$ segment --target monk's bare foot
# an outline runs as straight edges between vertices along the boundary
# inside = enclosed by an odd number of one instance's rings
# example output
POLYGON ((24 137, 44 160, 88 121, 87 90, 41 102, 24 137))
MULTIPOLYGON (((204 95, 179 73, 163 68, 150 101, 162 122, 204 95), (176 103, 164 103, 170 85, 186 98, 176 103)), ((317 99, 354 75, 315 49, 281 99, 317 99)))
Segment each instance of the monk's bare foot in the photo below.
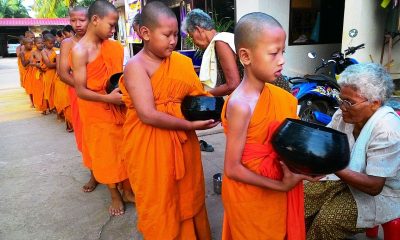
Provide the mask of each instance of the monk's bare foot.
POLYGON ((124 214, 124 204, 122 200, 121 196, 119 192, 116 188, 109 188, 111 195, 111 204, 109 208, 109 214, 112 216, 119 216, 124 214))
POLYGON ((69 132, 73 132, 74 130, 72 124, 67 121, 66 122, 66 131, 69 132))
POLYGON ((90 192, 94 191, 98 184, 98 183, 92 174, 91 177, 89 181, 82 187, 83 192, 90 192))
POLYGON ((123 190, 122 196, 123 202, 128 203, 135 203, 135 197, 133 192, 131 191, 129 191, 125 190, 124 192, 123 190))

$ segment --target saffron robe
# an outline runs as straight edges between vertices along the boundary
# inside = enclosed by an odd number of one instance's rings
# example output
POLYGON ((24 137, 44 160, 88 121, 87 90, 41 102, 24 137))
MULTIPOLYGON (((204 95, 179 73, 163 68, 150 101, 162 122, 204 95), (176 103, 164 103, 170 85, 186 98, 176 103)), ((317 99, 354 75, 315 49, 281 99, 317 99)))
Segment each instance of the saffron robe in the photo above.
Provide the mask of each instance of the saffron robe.
POLYGON ((20 78, 20 84, 22 88, 23 86, 23 81, 25 73, 25 70, 26 72, 24 65, 23 67, 21 59, 18 54, 17 58, 18 56, 18 66, 20 78))
MULTIPOLYGON (((42 69, 40 69, 36 67, 34 67, 33 74, 34 77, 32 83, 32 87, 33 101, 35 108, 39 111, 45 111, 47 108, 47 104, 44 98, 44 90, 43 73, 42 69)), ((40 64, 42 67, 42 62, 40 64)))
POLYGON ((61 80, 57 72, 54 76, 54 81, 53 79, 54 85, 54 105, 56 109, 58 114, 64 113, 63 114, 67 122, 72 123, 72 115, 69 97, 68 90, 68 85, 61 81, 61 80))
MULTIPOLYGON (((34 74, 35 67, 28 64, 25 68, 25 73, 23 79, 23 87, 24 87, 27 94, 30 95, 32 94, 32 84, 34 76, 33 74, 34 74)), ((29 60, 30 59, 33 52, 34 51, 28 51, 24 53, 24 56, 25 60, 29 60)))
MULTIPOLYGON (((48 68, 44 63, 42 67, 44 71, 43 75, 44 91, 44 99, 48 101, 49 105, 49 108, 52 109, 54 108, 54 81, 56 72, 56 68, 48 68)), ((56 61, 56 57, 57 55, 54 49, 52 49, 50 55, 48 55, 48 58, 51 63, 55 63, 56 61)))
MULTIPOLYGON (((73 124, 75 138, 78 150, 82 152, 83 152, 83 148, 82 144, 83 142, 82 129, 82 125, 79 112, 78 101, 78 97, 76 91, 74 87, 68 86, 68 91, 70 102, 71 110, 71 114, 72 126, 73 124)), ((83 157, 84 165, 89 168, 91 167, 88 165, 91 165, 90 160, 88 160, 88 155, 83 154, 83 157), (87 159, 85 162, 85 158, 87 159)), ((71 69, 72 69, 72 65, 71 50, 68 56, 68 62, 71 69)))
MULTIPOLYGON (((83 156, 84 162, 87 154, 91 160, 91 168, 97 181, 104 184, 111 184, 120 182, 127 179, 127 175, 126 170, 121 158, 122 142, 123 135, 122 128, 125 118, 124 114, 119 106, 109 103, 89 101, 78 98, 78 102, 80 118, 82 124, 83 142, 83 156)), ((107 81, 111 75, 118 72, 122 72, 123 64, 123 49, 122 45, 115 41, 105 39, 102 43, 100 52, 95 60, 87 64, 87 88, 92 91, 102 94, 106 94, 105 87, 107 81)))
MULTIPOLYGON (((288 210, 287 197, 287 193, 273 190, 239 182, 224 176, 222 187, 222 199, 224 207, 224 216, 222 240, 241 239, 245 239, 258 240, 256 239, 283 240, 287 235, 287 214, 288 210)), ((261 171, 266 157, 259 154, 257 151, 263 151, 259 147, 268 146, 273 129, 269 125, 282 122, 286 118, 296 118, 297 101, 292 95, 280 88, 270 84, 266 84, 260 96, 256 105, 247 130, 246 143, 242 157, 241 163, 250 170, 260 175, 266 176, 261 171)), ((225 116, 228 99, 221 114, 222 122, 226 132, 229 124, 225 116)), ((305 239, 304 222, 298 226, 303 227, 299 234, 296 231, 298 238, 288 238, 292 240, 305 239)), ((304 214, 303 196, 301 191, 301 198, 298 206, 304 214)), ((303 217, 300 221, 305 221, 303 217)))
MULTIPOLYGON (((138 216, 138 229, 143 235, 145 239, 167 240, 178 239, 186 240, 195 239, 211 239, 205 204, 205 188, 199 143, 195 131, 184 131, 163 129, 144 124, 139 118, 132 101, 128 94, 124 84, 124 79, 121 79, 119 84, 127 110, 127 117, 124 128, 123 152, 130 182, 135 194, 135 199, 138 216)), ((180 108, 182 99, 188 95, 203 95, 207 94, 204 90, 194 70, 193 64, 190 59, 174 51, 171 56, 165 59, 150 79, 153 90, 155 105, 156 109, 179 118, 183 118, 180 108)))

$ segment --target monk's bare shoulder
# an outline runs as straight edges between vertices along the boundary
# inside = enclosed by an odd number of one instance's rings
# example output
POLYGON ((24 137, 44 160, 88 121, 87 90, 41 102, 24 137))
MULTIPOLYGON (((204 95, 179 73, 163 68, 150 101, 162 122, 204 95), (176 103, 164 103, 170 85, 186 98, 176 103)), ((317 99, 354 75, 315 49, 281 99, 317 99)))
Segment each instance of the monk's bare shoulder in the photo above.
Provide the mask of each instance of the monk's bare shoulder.
POLYGON ((127 64, 125 65, 124 72, 124 81, 125 83, 128 88, 135 87, 139 87, 139 85, 142 85, 142 82, 147 80, 149 77, 146 71, 145 65, 140 57, 141 56, 136 55, 135 56, 128 60, 127 64))
POLYGON ((66 38, 68 39, 64 39, 61 43, 60 48, 60 53, 63 54, 68 53, 75 43, 71 38, 66 38))
POLYGON ((241 96, 235 95, 237 96, 231 96, 227 104, 226 116, 228 120, 233 119, 243 121, 243 120, 247 122, 251 117, 252 114, 251 107, 241 96))
POLYGON ((79 44, 75 44, 75 46, 73 46, 71 50, 72 58, 73 62, 77 62, 80 64, 84 63, 85 65, 88 61, 88 52, 87 47, 86 49, 84 45, 77 43, 79 44))

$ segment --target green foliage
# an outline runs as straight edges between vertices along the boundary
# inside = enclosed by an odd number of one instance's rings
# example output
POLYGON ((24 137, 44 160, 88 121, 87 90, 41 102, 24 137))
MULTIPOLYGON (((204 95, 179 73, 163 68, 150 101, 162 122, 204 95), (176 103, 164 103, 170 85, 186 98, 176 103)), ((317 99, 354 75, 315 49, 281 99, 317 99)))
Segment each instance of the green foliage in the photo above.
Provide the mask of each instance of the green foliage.
POLYGON ((41 18, 53 18, 66 17, 68 14, 68 8, 75 5, 77 1, 75 0, 35 0, 34 2, 33 9, 36 13, 36 17, 41 18))
POLYGON ((22 3, 22 0, 0 0, 0 18, 24 18, 29 17, 28 11, 22 3))
POLYGON ((85 7, 89 7, 90 5, 96 1, 97 0, 79 0, 78 3, 78 5, 85 7))

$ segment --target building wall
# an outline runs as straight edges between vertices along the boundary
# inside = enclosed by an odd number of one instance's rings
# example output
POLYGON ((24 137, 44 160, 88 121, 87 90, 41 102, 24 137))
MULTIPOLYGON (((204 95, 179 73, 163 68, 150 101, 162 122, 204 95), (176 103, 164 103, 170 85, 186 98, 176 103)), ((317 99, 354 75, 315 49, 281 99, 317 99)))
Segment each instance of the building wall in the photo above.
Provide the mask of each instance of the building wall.
MULTIPOLYGON (((357 52, 352 56, 360 62, 371 62, 371 57, 374 62, 379 63, 381 55, 384 33, 386 15, 384 10, 379 7, 380 1, 350 0, 345 0, 345 11, 342 42, 342 50, 347 48, 349 45, 354 46, 365 42, 365 48, 357 52), (358 36, 352 40, 348 35, 349 30, 354 28, 358 30, 358 36)), ((390 68, 393 78, 400 78, 400 42, 392 48, 392 59, 394 59, 393 67, 390 68)), ((382 63, 385 64, 388 62, 386 54, 382 63)))
MULTIPOLYGON (((314 72, 315 67, 319 65, 320 61, 317 59, 309 59, 306 54, 311 51, 315 51, 319 58, 328 58, 332 52, 340 50, 341 44, 328 44, 304 45, 288 46, 288 37, 286 40, 286 49, 285 58, 286 62, 284 68, 283 74, 290 76, 301 76, 305 74, 310 74, 314 72)), ((237 20, 244 15, 251 12, 259 11, 264 12, 272 16, 278 20, 287 33, 289 30, 289 20, 290 0, 254 0, 250 1, 246 0, 236 0, 236 18, 237 20)))

